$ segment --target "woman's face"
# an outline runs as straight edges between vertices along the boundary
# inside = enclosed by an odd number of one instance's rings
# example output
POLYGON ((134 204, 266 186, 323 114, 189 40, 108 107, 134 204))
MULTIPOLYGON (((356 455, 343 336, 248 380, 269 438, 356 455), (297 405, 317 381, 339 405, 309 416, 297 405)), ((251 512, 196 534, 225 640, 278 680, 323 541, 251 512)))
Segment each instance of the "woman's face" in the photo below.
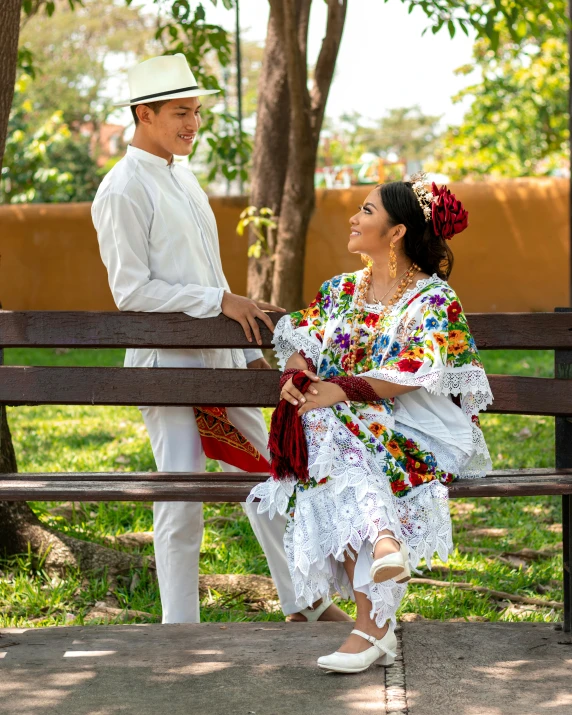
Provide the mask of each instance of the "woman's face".
POLYGON ((359 212, 350 218, 350 225, 351 229, 348 246, 349 253, 363 253, 371 256, 381 251, 386 251, 392 234, 396 227, 391 227, 390 218, 382 203, 379 189, 374 188, 367 196, 364 202, 359 208, 359 212))

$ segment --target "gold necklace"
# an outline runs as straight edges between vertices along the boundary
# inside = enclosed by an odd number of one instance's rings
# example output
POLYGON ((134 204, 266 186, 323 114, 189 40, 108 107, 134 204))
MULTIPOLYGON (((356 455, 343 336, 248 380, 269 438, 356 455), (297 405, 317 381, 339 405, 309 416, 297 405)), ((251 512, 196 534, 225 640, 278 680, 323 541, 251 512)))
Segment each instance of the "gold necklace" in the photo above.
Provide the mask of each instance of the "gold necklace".
MULTIPOLYGON (((355 305, 350 333, 352 334, 350 339, 349 356, 346 366, 346 372, 349 376, 354 374, 357 352, 359 348, 359 341, 361 333, 361 322, 366 312, 365 308, 367 292, 371 281, 371 269, 369 265, 364 271, 355 300, 355 305)), ((401 281, 397 290, 386 306, 379 315, 377 325, 379 326, 389 311, 401 298, 406 290, 413 281, 414 277, 421 269, 417 264, 412 263, 401 281)), ((366 354, 366 363, 371 361, 372 357, 373 345, 376 336, 375 329, 367 341, 365 350, 366 354)))
POLYGON ((383 294, 380 300, 377 299, 375 293, 375 288, 373 280, 371 278, 371 273, 370 276, 370 283, 372 290, 373 299, 376 304, 382 304, 382 302, 385 297, 394 286, 404 277, 408 270, 406 270, 391 284, 389 289, 383 294))

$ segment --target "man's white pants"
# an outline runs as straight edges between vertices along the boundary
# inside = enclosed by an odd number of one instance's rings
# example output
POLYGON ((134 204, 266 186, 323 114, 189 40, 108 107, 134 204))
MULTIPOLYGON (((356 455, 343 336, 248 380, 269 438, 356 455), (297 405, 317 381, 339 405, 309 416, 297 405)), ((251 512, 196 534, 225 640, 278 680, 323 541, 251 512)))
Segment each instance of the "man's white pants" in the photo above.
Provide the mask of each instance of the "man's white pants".
MULTIPOLYGON (((154 544, 164 623, 195 623, 200 621, 198 586, 199 561, 203 530, 203 504, 194 502, 154 502, 154 544)), ((140 407, 149 436, 158 470, 162 472, 200 472, 205 470, 206 460, 192 407, 140 407)), ((256 514, 257 503, 243 505, 254 532, 266 555, 271 575, 277 588, 283 612, 289 614, 298 611, 283 544, 285 518, 277 514, 271 521, 266 514, 256 514)), ((260 408, 227 408, 228 417, 236 427, 264 456, 268 457, 267 443, 268 434, 260 408)), ((224 471, 241 471, 235 467, 221 462, 224 471)))

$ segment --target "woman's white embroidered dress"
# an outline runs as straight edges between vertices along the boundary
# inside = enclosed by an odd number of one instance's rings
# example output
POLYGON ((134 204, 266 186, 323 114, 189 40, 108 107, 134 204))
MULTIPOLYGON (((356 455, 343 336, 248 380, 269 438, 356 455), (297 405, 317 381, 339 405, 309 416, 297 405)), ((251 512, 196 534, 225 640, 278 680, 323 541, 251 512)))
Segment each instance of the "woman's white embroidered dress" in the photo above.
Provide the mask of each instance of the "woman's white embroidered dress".
POLYGON ((411 567, 416 570, 423 557, 430 569, 434 552, 445 562, 453 548, 447 484, 455 479, 482 476, 490 469, 490 458, 478 421, 478 413, 493 401, 489 384, 456 294, 448 283, 435 275, 418 281, 380 320, 381 308, 370 304, 356 317, 355 296, 364 271, 340 275, 324 283, 308 309, 282 317, 277 324, 273 340, 281 369, 295 351, 311 358, 321 378, 345 374, 355 316, 361 329, 354 373, 419 389, 391 399, 380 399, 377 403, 345 402, 307 412, 302 418, 308 448, 310 481, 301 483, 296 474, 285 480, 270 479, 254 488, 247 500, 260 499, 258 511, 289 515, 284 541, 298 604, 302 608, 335 591, 346 597, 354 596, 342 563, 350 546, 358 553, 353 587, 365 593, 373 604, 372 614, 381 627, 388 618, 395 626, 395 614, 407 587, 393 579, 377 584, 370 581, 371 543, 381 530, 389 529, 409 546, 411 567), (370 363, 364 346, 372 335, 374 340, 370 363))

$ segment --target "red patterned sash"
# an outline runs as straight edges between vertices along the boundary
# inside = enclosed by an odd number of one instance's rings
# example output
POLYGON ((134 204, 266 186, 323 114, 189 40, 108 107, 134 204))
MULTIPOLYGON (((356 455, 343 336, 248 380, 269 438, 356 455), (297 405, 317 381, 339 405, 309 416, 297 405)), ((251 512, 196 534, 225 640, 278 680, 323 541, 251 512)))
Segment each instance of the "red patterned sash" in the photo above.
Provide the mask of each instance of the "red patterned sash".
POLYGON ((230 421, 225 408, 200 406, 194 408, 196 422, 206 456, 213 459, 220 460, 237 467, 242 470, 252 472, 269 472, 270 466, 268 462, 260 453, 238 430, 230 421))

